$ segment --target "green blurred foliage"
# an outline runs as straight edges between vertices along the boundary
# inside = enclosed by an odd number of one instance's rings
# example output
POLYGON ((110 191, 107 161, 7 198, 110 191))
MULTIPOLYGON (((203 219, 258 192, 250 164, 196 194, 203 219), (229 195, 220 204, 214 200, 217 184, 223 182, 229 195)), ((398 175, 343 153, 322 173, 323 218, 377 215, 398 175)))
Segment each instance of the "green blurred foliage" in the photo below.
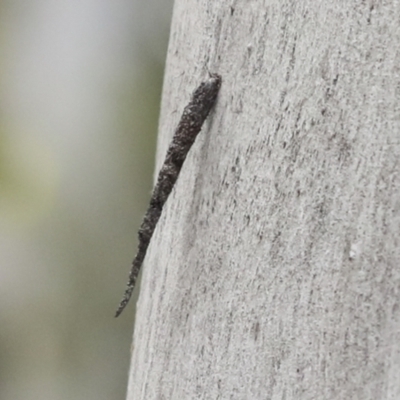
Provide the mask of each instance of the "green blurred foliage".
MULTIPOLYGON (((68 130, 67 112, 60 106, 60 116, 49 113, 43 120, 36 120, 34 115, 18 114, 13 107, 20 102, 24 106, 41 99, 21 98, 9 93, 12 80, 0 56, 0 233, 2 237, 1 252, 0 289, 0 398, 59 399, 124 399, 126 393, 135 300, 119 319, 115 320, 113 315, 125 287, 131 261, 135 255, 137 231, 148 202, 153 181, 154 163, 161 90, 167 39, 165 30, 154 27, 155 37, 159 35, 158 44, 165 54, 150 51, 143 38, 134 38, 140 44, 134 55, 126 55, 125 68, 119 68, 117 77, 112 75, 112 68, 101 76, 101 95, 101 103, 110 105, 105 110, 99 109, 99 117, 109 122, 106 127, 95 127, 94 133, 81 140, 72 129, 68 130), (55 120, 61 121, 61 126, 46 136, 41 132, 55 120)), ((0 55, 15 42, 26 44, 21 30, 34 14, 35 2, 25 11, 23 2, 15 3, 0 2, 0 55), (11 14, 21 12, 20 18, 11 14)), ((20 65, 17 56, 14 64, 19 68, 38 69, 44 65, 20 65)), ((90 107, 85 103, 92 99, 76 98, 82 110, 90 107)), ((83 124, 82 133, 91 122, 89 118, 76 120, 83 124)), ((92 82, 88 80, 86 90, 90 94, 92 82)), ((26 50, 38 52, 27 45, 26 50)), ((60 93, 60 104, 65 101, 60 93)))

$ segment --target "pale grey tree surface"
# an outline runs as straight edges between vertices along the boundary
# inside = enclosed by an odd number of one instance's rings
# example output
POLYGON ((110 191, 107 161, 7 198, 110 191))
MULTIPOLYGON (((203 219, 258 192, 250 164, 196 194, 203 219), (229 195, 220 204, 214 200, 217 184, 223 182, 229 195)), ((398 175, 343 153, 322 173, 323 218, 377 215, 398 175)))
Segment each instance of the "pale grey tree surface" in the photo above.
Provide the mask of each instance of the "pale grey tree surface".
POLYGON ((400 2, 353 1, 332 0, 274 1, 176 0, 174 9, 163 95, 159 133, 158 170, 181 113, 195 87, 207 76, 207 70, 221 74, 223 81, 218 101, 189 155, 161 217, 146 258, 136 320, 127 399, 400 399, 400 260, 399 247, 400 217, 399 165, 400 155, 400 2))

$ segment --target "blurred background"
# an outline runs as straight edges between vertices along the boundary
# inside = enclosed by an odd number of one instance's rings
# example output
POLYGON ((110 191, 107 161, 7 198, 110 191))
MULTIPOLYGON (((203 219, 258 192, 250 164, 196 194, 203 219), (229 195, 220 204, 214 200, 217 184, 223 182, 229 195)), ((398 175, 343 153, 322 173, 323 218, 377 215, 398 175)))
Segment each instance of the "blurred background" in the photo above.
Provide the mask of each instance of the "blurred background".
POLYGON ((117 320, 113 316, 124 290, 131 262, 135 254, 137 231, 148 202, 152 185, 160 96, 173 1, 140 0, 0 0, 0 290, 0 399, 7 399, 86 399, 125 399, 136 298, 117 320))

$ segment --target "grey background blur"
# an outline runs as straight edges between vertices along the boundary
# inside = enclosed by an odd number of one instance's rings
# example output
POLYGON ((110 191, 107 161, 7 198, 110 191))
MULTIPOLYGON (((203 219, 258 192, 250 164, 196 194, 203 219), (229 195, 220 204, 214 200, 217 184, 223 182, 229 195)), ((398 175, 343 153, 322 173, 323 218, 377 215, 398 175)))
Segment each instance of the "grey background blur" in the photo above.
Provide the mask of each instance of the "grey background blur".
POLYGON ((102 0, 45 0, 25 1, 0 1, 0 233, 1 262, 0 267, 0 399, 125 399, 135 298, 118 320, 112 317, 125 287, 130 264, 135 253, 137 231, 151 191, 161 86, 169 31, 172 1, 102 0))

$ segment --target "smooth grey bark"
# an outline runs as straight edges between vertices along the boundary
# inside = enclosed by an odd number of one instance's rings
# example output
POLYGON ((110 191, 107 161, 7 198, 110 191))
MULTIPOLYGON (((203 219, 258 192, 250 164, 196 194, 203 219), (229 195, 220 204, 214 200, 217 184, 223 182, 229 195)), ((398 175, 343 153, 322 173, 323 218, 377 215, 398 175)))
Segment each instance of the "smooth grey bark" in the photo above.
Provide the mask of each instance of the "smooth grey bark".
POLYGON ((331 0, 277 1, 176 0, 174 11, 163 94, 159 133, 158 170, 181 113, 192 92, 209 71, 221 74, 223 83, 215 109, 193 147, 164 211, 146 257, 137 314, 127 399, 400 399, 400 210, 400 102, 400 2, 354 1, 331 0))

